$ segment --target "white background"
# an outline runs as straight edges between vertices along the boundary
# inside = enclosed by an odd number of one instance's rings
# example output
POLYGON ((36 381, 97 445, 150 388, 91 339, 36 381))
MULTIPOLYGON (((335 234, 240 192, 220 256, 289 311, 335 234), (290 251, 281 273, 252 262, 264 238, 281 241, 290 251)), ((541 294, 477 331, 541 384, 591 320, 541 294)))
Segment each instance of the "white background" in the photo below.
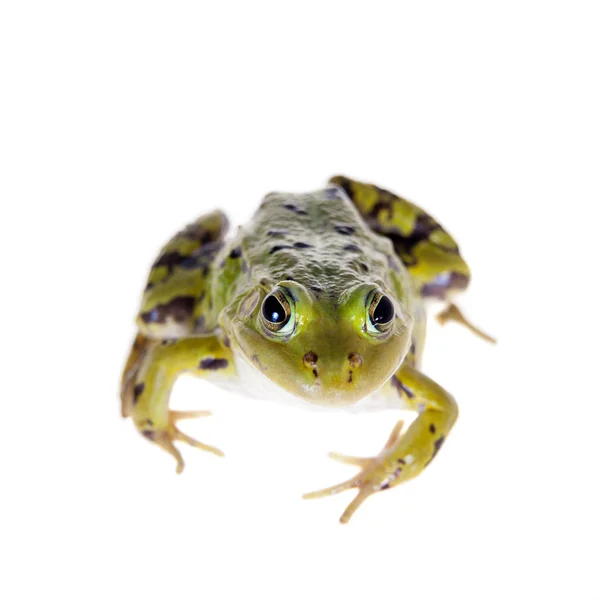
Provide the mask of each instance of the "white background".
POLYGON ((595 2, 125 2, 31 2, 3 1, 0 10, 0 232, 2 279, 0 594, 2 598, 378 598, 599 598, 599 490, 598 214, 600 149, 599 18, 595 2), (186 424, 186 431, 225 450, 225 460, 185 447, 186 472, 176 477, 172 459, 145 441, 119 416, 118 381, 134 330, 133 320, 147 271, 159 246, 182 225, 215 206, 223 207, 237 224, 249 217, 265 192, 314 190, 337 172, 386 186, 426 207, 456 236, 475 276, 460 305, 474 321, 499 338, 499 346, 487 345, 456 325, 431 325, 424 368, 458 398, 462 416, 442 452, 421 478, 368 500, 346 527, 336 521, 352 494, 311 502, 300 500, 301 493, 346 479, 353 469, 327 460, 327 450, 367 455, 379 451, 398 415, 321 415, 223 393, 200 380, 180 380, 172 405, 213 409, 214 417, 186 424))

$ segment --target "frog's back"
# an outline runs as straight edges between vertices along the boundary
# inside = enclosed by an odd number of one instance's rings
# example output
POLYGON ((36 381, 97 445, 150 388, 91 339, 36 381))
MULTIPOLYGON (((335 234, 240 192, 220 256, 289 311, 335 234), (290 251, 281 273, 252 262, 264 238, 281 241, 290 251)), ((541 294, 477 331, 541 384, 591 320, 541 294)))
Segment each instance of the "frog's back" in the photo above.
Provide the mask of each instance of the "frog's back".
MULTIPOLYGON (((266 196, 249 224, 243 228, 224 251, 225 256, 234 255, 243 258, 245 272, 249 272, 248 285, 261 281, 268 285, 273 285, 280 281, 298 281, 317 295, 325 294, 331 298, 341 298, 347 290, 366 281, 395 288, 398 278, 403 279, 406 275, 403 265, 396 255, 390 240, 374 232, 365 222, 345 193, 337 187, 332 187, 306 194, 272 193, 266 196), (396 277, 390 277, 392 271, 396 277)), ((240 278, 243 285, 246 278, 240 278)))

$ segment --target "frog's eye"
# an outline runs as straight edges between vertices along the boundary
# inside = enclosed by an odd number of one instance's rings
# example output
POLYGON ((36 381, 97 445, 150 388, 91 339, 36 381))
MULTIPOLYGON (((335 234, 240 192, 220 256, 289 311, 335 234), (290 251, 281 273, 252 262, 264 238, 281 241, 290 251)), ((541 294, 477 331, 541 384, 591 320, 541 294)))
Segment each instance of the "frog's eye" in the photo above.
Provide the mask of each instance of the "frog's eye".
POLYGON ((294 324, 291 318, 291 307, 290 302, 282 290, 276 290, 264 298, 261 309, 262 322, 269 331, 276 333, 285 334, 290 333, 293 328, 294 324))
POLYGON ((383 333, 388 331, 392 324, 395 314, 393 303, 388 297, 379 291, 375 291, 370 298, 368 305, 368 329, 373 333, 383 333))

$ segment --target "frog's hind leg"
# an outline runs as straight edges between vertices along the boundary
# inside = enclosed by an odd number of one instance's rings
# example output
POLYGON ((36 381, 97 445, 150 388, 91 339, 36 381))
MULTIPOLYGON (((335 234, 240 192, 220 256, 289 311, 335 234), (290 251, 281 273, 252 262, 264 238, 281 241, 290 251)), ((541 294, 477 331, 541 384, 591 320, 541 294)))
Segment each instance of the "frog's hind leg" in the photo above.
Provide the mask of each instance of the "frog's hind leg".
POLYGON ((203 376, 228 375, 234 368, 228 352, 214 335, 207 336, 217 328, 209 291, 209 275, 228 228, 227 219, 222 212, 216 211, 196 220, 174 236, 161 250, 151 269, 137 321, 139 329, 124 369, 121 385, 121 410, 123 417, 131 417, 141 433, 175 457, 179 473, 183 467, 183 458, 173 442, 180 441, 216 454, 222 454, 219 450, 196 441, 179 430, 177 424, 178 420, 207 415, 207 411, 172 411, 167 407, 171 388, 179 373, 188 372, 203 376))
MULTIPOLYGON (((376 232, 387 237, 392 241, 395 251, 406 267, 420 295, 424 298, 433 298, 450 303, 452 297, 468 288, 471 276, 470 269, 462 257, 457 243, 437 221, 422 209, 409 201, 377 186, 358 182, 342 176, 332 177, 329 183, 337 185, 343 189, 368 225, 376 232)), ((451 319, 467 326, 472 332, 489 341, 494 340, 469 323, 453 304, 441 314, 439 319, 442 324, 451 319)))
POLYGON ((228 229, 227 217, 220 211, 215 211, 198 219, 176 234, 161 250, 150 271, 137 321, 140 330, 145 336, 161 339, 186 335, 193 330, 197 333, 208 333, 217 326, 209 317, 210 309, 210 296, 208 288, 208 276, 217 253, 221 248, 228 229))

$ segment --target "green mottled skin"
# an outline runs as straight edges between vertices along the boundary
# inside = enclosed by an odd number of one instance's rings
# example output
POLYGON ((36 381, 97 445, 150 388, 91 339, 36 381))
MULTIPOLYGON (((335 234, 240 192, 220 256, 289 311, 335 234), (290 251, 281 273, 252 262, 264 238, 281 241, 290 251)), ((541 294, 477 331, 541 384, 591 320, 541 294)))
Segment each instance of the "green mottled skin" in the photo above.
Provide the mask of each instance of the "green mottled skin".
POLYGON ((176 427, 177 420, 202 414, 170 411, 168 405, 171 388, 180 373, 193 373, 220 383, 235 383, 243 390, 259 381, 284 395, 299 398, 311 404, 339 408, 355 405, 365 398, 387 396, 399 408, 415 409, 419 416, 403 434, 400 422, 378 456, 368 459, 334 456, 362 467, 360 474, 341 485, 308 495, 313 498, 355 487, 360 491, 341 518, 346 522, 366 496, 416 476, 432 460, 447 436, 458 414, 455 402, 446 391, 418 371, 425 333, 423 299, 429 296, 445 299, 467 286, 470 274, 453 239, 428 214, 409 202, 380 188, 335 176, 327 189, 307 194, 269 193, 250 222, 226 242, 227 220, 219 211, 199 219, 175 236, 160 252, 151 271, 138 319, 139 332, 124 371, 122 387, 123 416, 131 416, 140 432, 176 457, 179 472, 184 464, 174 441, 181 441, 217 453, 221 452, 188 437, 176 427), (260 308, 271 294, 281 299, 288 319, 281 330, 273 331, 260 308), (394 308, 386 324, 376 327, 373 314, 384 296, 394 308))

